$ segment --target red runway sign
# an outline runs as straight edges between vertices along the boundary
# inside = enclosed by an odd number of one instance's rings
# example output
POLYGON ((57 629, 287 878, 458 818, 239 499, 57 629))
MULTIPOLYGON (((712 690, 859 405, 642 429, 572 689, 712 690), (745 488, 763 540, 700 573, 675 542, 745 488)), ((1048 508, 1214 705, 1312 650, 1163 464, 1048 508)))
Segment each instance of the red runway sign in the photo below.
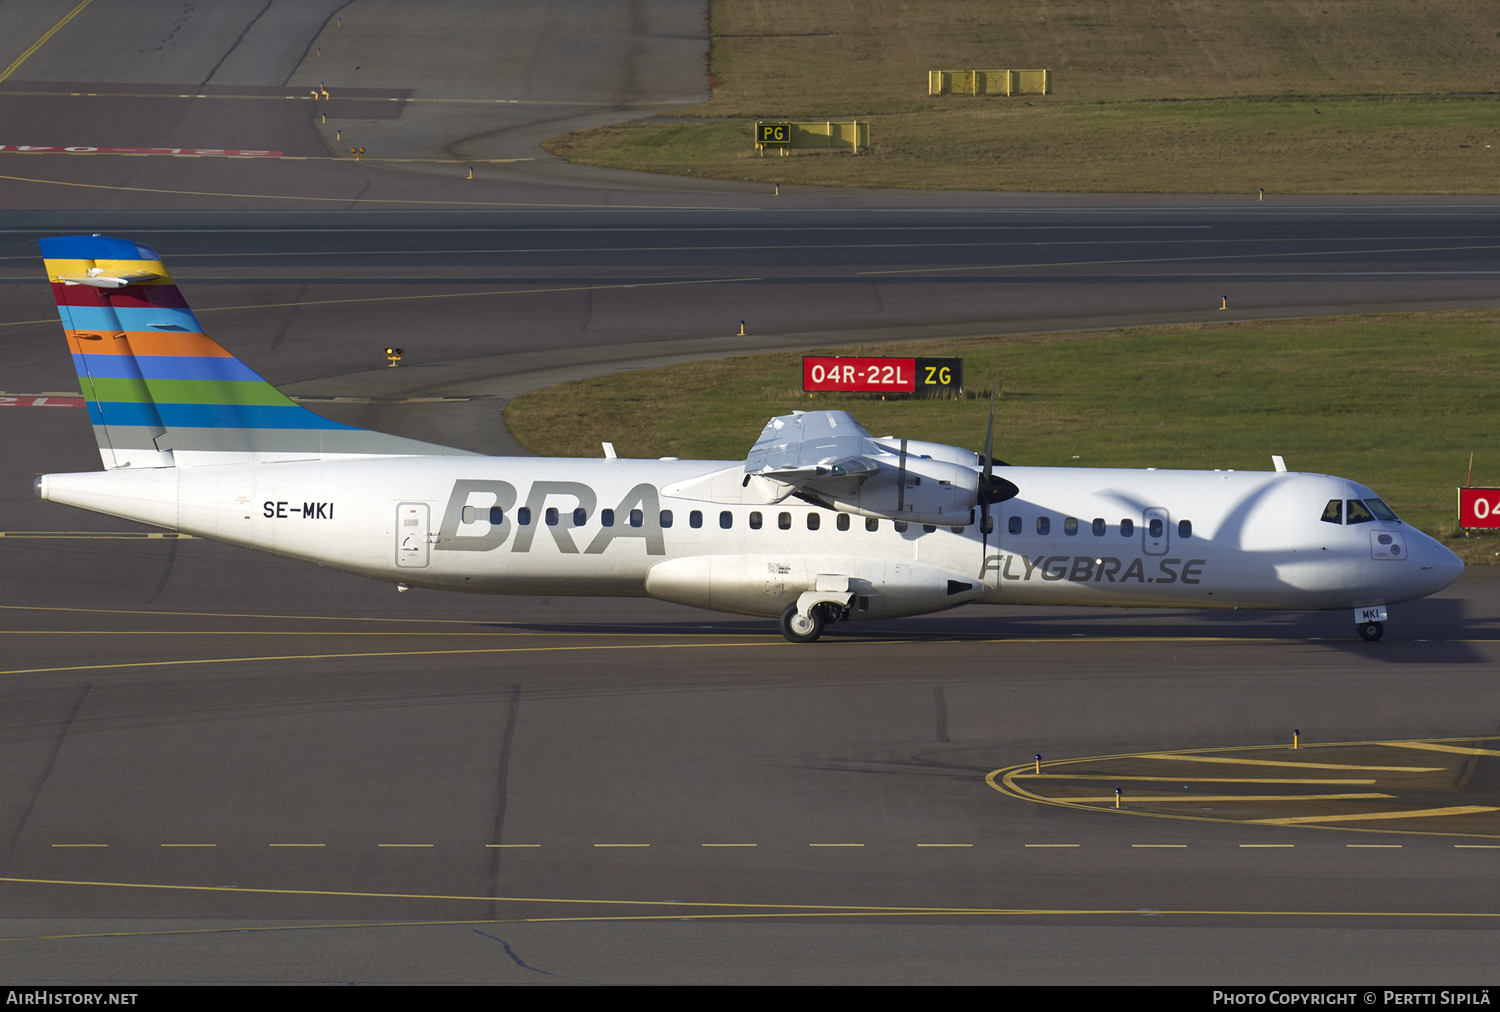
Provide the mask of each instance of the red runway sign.
POLYGON ((826 392, 931 393, 943 390, 961 390, 963 384, 962 359, 870 357, 808 356, 803 358, 803 390, 809 392, 826 392))
POLYGON ((804 357, 803 364, 804 391, 909 392, 915 391, 915 358, 810 357, 804 357))
POLYGON ((1459 514, 1459 526, 1463 528, 1500 528, 1500 488, 1473 488, 1459 487, 1458 492, 1459 514))

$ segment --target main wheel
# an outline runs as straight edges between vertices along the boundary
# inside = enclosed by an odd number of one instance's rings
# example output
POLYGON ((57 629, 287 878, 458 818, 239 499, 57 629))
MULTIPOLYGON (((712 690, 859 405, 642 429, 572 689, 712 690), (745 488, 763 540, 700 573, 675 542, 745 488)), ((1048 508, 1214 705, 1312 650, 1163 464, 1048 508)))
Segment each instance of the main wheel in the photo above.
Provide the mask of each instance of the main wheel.
POLYGON ((789 641, 795 643, 810 643, 819 639, 825 629, 825 620, 821 608, 814 607, 806 618, 799 614, 796 605, 792 604, 785 609, 780 618, 780 626, 783 636, 789 641))
POLYGON ((1382 638, 1384 630, 1382 622, 1367 622, 1359 625, 1359 632, 1362 638, 1367 641, 1376 641, 1382 638))

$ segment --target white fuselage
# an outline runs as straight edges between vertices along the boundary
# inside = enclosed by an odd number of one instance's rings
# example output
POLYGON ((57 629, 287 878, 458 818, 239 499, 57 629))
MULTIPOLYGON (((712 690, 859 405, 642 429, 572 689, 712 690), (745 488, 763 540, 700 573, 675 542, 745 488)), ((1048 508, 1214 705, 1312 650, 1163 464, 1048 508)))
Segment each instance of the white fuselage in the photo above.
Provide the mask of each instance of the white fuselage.
POLYGON ((1400 521, 1335 525, 1318 519, 1328 500, 1369 497, 1370 490, 1342 478, 1300 473, 1006 467, 1001 472, 1022 490, 1018 497, 991 507, 995 528, 984 548, 979 524, 934 528, 840 513, 793 499, 769 505, 743 478, 741 462, 562 458, 389 457, 53 474, 37 480, 42 498, 402 584, 483 593, 649 596, 717 610, 775 616, 805 592, 836 587, 854 593, 850 619, 921 614, 969 602, 1070 605, 1345 609, 1419 598, 1453 583, 1463 566, 1446 548, 1400 521))

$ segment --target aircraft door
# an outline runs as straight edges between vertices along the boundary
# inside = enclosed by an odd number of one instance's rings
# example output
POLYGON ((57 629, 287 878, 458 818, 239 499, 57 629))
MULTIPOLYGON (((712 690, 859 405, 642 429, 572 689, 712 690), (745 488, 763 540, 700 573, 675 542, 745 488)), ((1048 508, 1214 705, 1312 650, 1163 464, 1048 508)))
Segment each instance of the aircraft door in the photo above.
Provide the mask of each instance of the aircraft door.
POLYGON ((426 503, 403 503, 398 506, 396 534, 396 565, 400 568, 425 568, 429 565, 430 509, 426 503))
POLYGON ((1147 556, 1157 556, 1166 554, 1170 549, 1170 536, 1169 513, 1165 508, 1148 508, 1143 511, 1142 537, 1143 551, 1147 556))

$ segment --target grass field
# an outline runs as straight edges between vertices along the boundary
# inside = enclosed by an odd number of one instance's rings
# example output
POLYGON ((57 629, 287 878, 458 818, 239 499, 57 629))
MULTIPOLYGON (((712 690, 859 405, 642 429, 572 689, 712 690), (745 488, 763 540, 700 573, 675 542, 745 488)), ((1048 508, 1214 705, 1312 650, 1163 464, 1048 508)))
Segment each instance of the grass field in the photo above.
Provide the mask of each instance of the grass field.
POLYGON ((801 393, 799 353, 781 353, 692 363, 569 383, 521 396, 507 407, 506 423, 524 446, 541 454, 598 456, 600 440, 612 441, 623 456, 742 459, 769 417, 801 408, 848 409, 871 431, 981 448, 991 385, 1001 392, 996 417, 996 455, 1024 465, 1271 469, 1270 454, 1283 454, 1291 469, 1338 474, 1370 485, 1405 518, 1455 547, 1468 561, 1494 563, 1500 538, 1455 538, 1454 488, 1463 482, 1470 452, 1476 452, 1475 484, 1500 484, 1500 452, 1494 442, 1500 405, 1500 309, 1136 329, 927 342, 862 350, 873 355, 961 355, 965 360, 967 400, 880 400, 872 397, 801 393))
POLYGON ((654 121, 605 127, 553 137, 546 147, 571 160, 620 168, 770 182, 942 189, 1150 192, 1407 192, 1492 193, 1500 189, 1500 101, 1500 7, 1456 0, 1399 3, 1381 0, 1218 2, 1040 3, 970 0, 925 4, 862 0, 716 0, 711 5, 713 100, 654 121), (757 158, 750 140, 755 118, 854 119, 870 120, 872 148, 867 156, 799 151, 789 158, 757 158), (1052 68, 1055 95, 1017 98, 925 95, 927 70, 1007 68, 1052 68))

